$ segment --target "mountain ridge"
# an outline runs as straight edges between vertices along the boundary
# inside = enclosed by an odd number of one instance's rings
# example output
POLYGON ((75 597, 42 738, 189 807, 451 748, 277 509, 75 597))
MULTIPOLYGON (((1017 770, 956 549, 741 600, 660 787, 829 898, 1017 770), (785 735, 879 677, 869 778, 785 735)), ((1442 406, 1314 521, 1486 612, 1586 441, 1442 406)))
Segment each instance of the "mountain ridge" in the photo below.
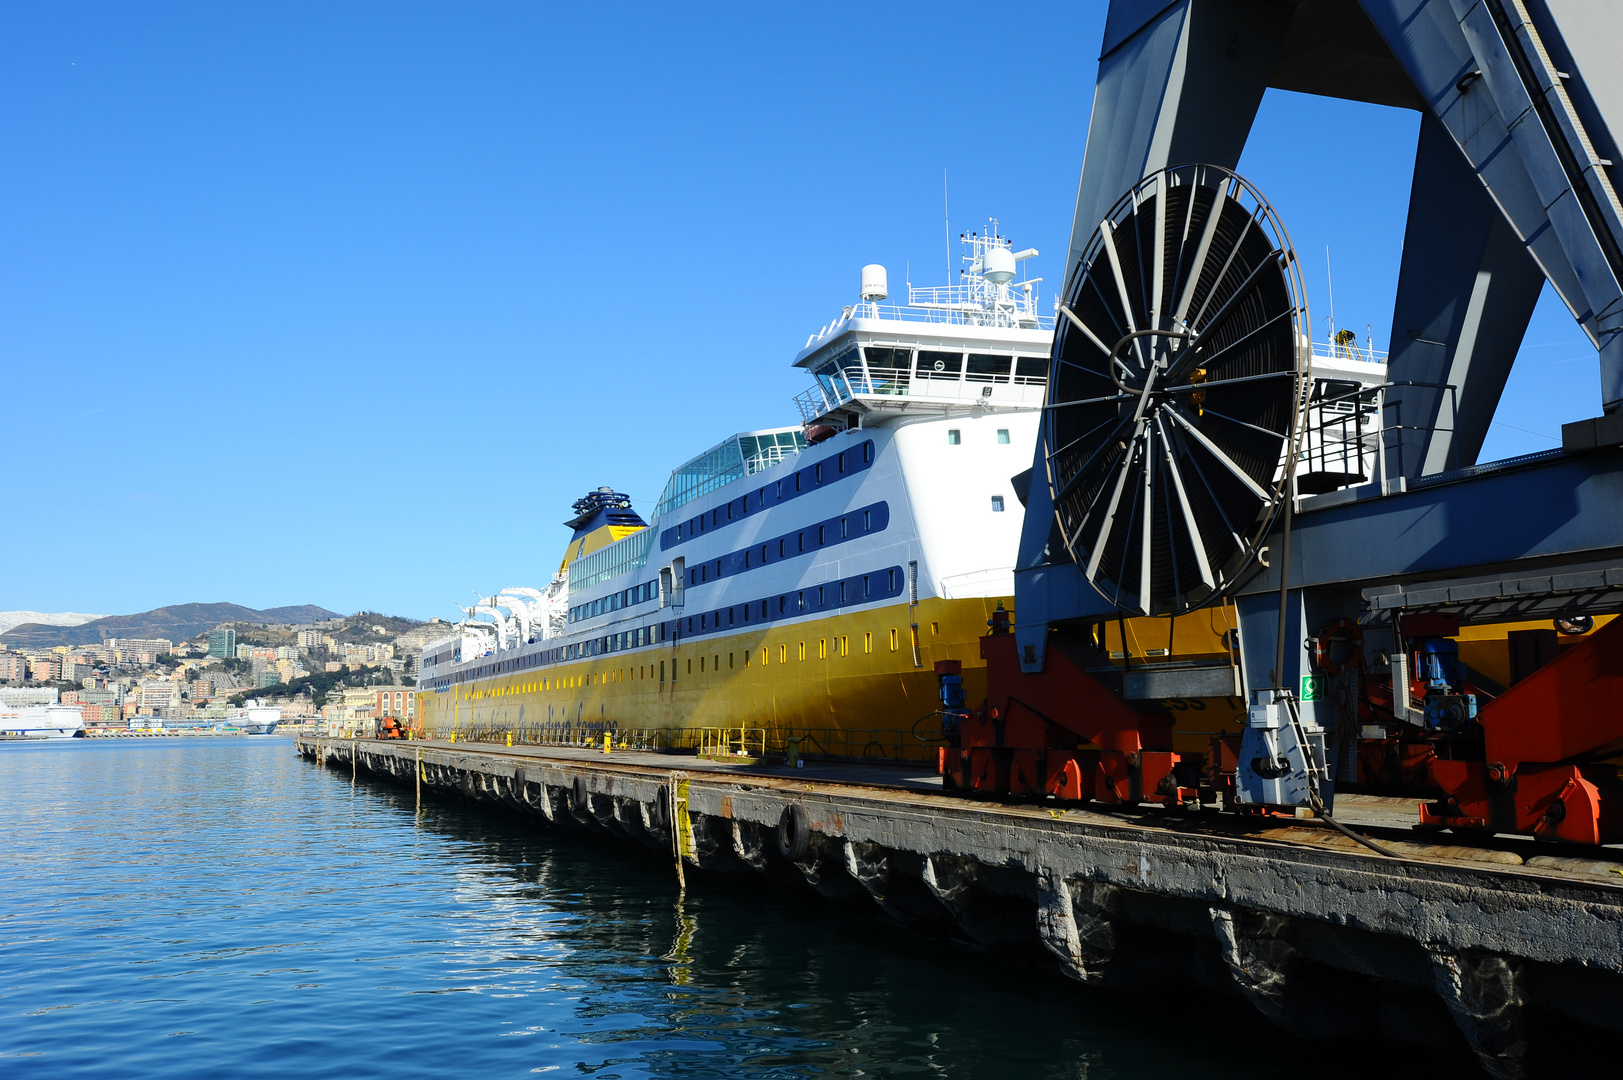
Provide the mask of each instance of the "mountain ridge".
POLYGON ((52 613, 29 610, 13 610, 0 612, 0 635, 18 625, 29 623, 54 626, 76 626, 96 619, 109 617, 105 614, 70 612, 58 612, 52 613))
POLYGON ((186 640, 226 622, 301 624, 340 618, 340 614, 315 605, 294 605, 263 609, 253 609, 226 602, 171 605, 133 614, 105 616, 72 627, 24 622, 0 634, 0 647, 48 647, 99 644, 114 638, 158 638, 176 641, 186 640))

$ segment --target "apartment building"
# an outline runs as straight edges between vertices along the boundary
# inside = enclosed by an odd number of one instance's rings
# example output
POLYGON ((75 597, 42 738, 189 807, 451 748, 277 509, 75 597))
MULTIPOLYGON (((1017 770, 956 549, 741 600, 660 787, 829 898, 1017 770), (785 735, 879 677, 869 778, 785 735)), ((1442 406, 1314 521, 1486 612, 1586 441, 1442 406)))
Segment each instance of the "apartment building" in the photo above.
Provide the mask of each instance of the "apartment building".
POLYGON ((407 721, 415 721, 415 688, 396 685, 370 688, 375 694, 374 709, 374 717, 390 716, 407 721))
POLYGON ((218 658, 231 658, 236 656, 236 636, 233 628, 221 627, 210 631, 208 635, 208 656, 218 658))

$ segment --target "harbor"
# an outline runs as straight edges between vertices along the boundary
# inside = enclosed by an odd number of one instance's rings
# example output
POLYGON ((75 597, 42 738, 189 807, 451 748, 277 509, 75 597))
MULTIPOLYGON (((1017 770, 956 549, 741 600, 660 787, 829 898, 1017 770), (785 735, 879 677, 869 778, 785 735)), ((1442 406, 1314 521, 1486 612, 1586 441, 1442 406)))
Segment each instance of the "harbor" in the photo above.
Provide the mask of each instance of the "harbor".
POLYGON ((1118 0, 1019 11, 868 9, 816 20, 774 10, 389 11, 19 14, 12 52, 19 242, 0 254, 20 292, 0 335, 20 358, 14 445, 55 450, 48 469, 22 457, 0 630, 0 906, 7 930, 0 1055, 19 1076, 391 1075, 834 1076, 1538 1079, 1614 1075, 1623 1038, 1623 124, 1615 71, 1623 14, 1580 0, 1118 0))
POLYGON ((1241 999, 1287 1032, 1312 1041, 1368 1036, 1420 1046, 1452 1048, 1491 1076, 1520 1076, 1527 1061, 1595 1051, 1615 1043, 1623 1023, 1623 854, 1610 849, 1580 856, 1531 844, 1467 847, 1413 834, 1413 801, 1350 797, 1339 818, 1376 838, 1397 857, 1377 855, 1312 819, 1253 821, 1201 812, 1180 816, 1147 807, 1135 812, 978 802, 946 796, 928 770, 844 763, 742 766, 654 752, 433 741, 337 740, 301 735, 295 745, 306 760, 352 778, 369 777, 405 788, 414 799, 455 797, 669 858, 673 888, 688 875, 753 875, 879 914, 918 934, 972 945, 992 956, 1036 958, 1084 985, 1151 998, 1175 986, 1241 999), (1537 1043, 1554 1020, 1564 1033, 1560 1047, 1537 1043))

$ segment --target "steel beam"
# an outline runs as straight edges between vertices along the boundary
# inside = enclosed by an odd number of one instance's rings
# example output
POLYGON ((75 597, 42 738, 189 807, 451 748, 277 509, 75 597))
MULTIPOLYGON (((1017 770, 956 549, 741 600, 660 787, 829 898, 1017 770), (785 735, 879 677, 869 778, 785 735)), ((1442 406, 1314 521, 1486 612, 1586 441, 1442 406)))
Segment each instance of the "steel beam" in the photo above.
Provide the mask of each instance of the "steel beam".
MULTIPOLYGON (((1623 450, 1613 449, 1582 455, 1555 454, 1512 468, 1297 515, 1293 528, 1289 581, 1291 589, 1349 585, 1363 588, 1382 583, 1472 572, 1485 575, 1518 567, 1518 575, 1529 575, 1532 562, 1550 568, 1593 562, 1623 553, 1623 450)), ((1244 595, 1278 590, 1278 559, 1240 590, 1244 595)))
POLYGON ((1399 385, 1388 391, 1384 423, 1397 432, 1388 436, 1387 474, 1415 478, 1475 464, 1544 281, 1544 275, 1476 178, 1441 122, 1428 113, 1422 117, 1394 315, 1388 378, 1399 385))

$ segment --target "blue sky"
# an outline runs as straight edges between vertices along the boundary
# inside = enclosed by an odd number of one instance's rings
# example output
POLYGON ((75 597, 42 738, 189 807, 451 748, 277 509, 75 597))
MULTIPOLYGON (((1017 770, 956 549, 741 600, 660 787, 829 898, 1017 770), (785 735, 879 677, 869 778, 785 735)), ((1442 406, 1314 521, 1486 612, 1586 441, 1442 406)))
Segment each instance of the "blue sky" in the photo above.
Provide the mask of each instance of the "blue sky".
MULTIPOLYGON (((125 613, 177 602, 226 600, 258 607, 299 603, 449 618, 472 591, 546 582, 560 557, 570 501, 601 483, 629 492, 646 513, 671 467, 735 430, 792 423, 802 378, 788 363, 808 334, 853 300, 861 264, 886 263, 893 282, 938 283, 944 272, 942 177, 947 173, 953 235, 997 217, 1016 244, 1042 250, 1027 269, 1058 284, 1080 167, 1104 3, 842 6, 799 14, 775 5, 7 5, 0 9, 1 201, 0 346, 5 383, 6 526, 0 534, 0 607, 125 613)), ((1403 111, 1269 92, 1241 168, 1278 207, 1303 257, 1316 322, 1328 310, 1322 251, 1333 253, 1338 320, 1387 344, 1418 117, 1403 111)), ((1557 446, 1560 422, 1599 413, 1595 354, 1546 289, 1483 456, 1498 457, 1557 446)))

